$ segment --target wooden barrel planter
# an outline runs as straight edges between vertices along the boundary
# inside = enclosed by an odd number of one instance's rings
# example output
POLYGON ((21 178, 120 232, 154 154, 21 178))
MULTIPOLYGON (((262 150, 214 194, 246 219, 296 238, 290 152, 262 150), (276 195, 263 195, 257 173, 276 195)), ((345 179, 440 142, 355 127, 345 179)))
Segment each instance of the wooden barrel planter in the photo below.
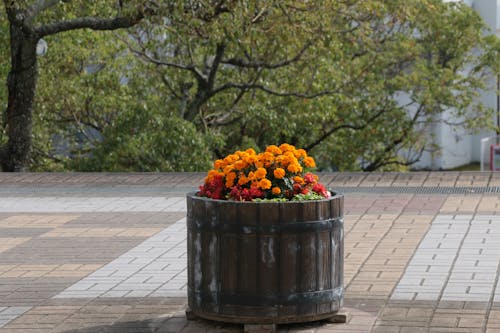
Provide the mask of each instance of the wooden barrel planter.
POLYGON ((188 304, 193 314, 206 319, 245 324, 275 324, 304 322, 324 319, 334 316, 343 305, 343 196, 338 194, 324 200, 297 202, 238 202, 208 199, 189 192, 187 196, 188 262, 188 304))

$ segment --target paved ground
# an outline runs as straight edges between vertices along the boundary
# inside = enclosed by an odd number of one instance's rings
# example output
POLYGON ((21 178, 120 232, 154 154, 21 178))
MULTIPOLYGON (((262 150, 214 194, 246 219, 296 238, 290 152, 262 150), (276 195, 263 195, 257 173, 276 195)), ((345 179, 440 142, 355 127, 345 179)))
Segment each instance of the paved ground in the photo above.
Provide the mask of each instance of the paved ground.
MULTIPOLYGON (((201 183, 204 174, 173 173, 169 174, 0 174, 0 333, 15 332, 159 332, 242 332, 242 327, 199 320, 187 321, 184 315, 186 303, 185 194, 201 183)), ((322 181, 345 193, 345 310, 350 316, 347 324, 318 323, 297 325, 279 325, 279 332, 400 332, 500 332, 500 173, 346 173, 321 175, 322 181)))

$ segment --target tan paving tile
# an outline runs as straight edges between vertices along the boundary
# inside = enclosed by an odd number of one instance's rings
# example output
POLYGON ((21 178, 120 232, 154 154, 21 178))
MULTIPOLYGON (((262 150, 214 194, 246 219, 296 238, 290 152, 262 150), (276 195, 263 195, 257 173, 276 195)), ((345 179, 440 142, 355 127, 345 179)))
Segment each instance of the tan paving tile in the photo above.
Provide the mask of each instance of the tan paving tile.
POLYGON ((480 196, 464 195, 452 195, 447 198, 440 210, 440 212, 445 213, 472 213, 476 211, 480 202, 481 198, 480 196))
MULTIPOLYGON (((360 296, 388 298, 400 279, 405 269, 420 241, 427 231, 433 218, 433 215, 388 215, 386 222, 386 228, 384 234, 380 228, 379 239, 372 239, 372 243, 366 243, 363 239, 359 239, 361 233, 353 233, 353 239, 359 241, 353 245, 346 245, 344 265, 349 268, 347 275, 349 280, 345 279, 347 287, 345 292, 349 296, 360 296), (353 258, 364 261, 356 267, 352 263, 347 264, 353 258), (356 255, 349 256, 350 253, 356 253, 356 255)), ((366 229, 368 223, 358 222, 357 227, 371 233, 371 229, 366 229)))
POLYGON ((83 277, 87 275, 101 267, 101 265, 91 264, 80 264, 76 265, 72 264, 48 264, 30 265, 22 264, 20 265, 8 265, 0 266, 0 278, 26 278, 31 277, 35 278, 42 277, 50 277, 54 278, 59 277, 83 277))
POLYGON ((500 213, 500 197, 496 196, 483 196, 480 201, 478 205, 477 210, 483 213, 493 212, 497 212, 500 213))
POLYGON ((79 217, 78 215, 26 215, 14 215, 0 220, 0 228, 52 228, 60 226, 79 217))
POLYGON ((372 172, 367 175, 360 184, 359 186, 372 187, 390 187, 398 176, 398 173, 390 172, 386 172, 380 173, 376 172, 372 172))
POLYGON ((30 237, 16 237, 14 238, 0 238, 0 253, 2 252, 13 248, 20 244, 21 244, 31 239, 30 237))
POLYGON ((427 172, 410 172, 408 173, 398 173, 397 176, 393 182, 392 186, 400 186, 417 187, 422 186, 422 185, 425 181, 427 178, 429 173, 427 172))
POLYGON ((103 237, 107 238, 112 237, 149 237, 164 229, 160 228, 86 228, 64 227, 60 227, 43 234, 39 237, 103 237))
POLYGON ((432 187, 436 186, 443 187, 454 187, 460 174, 459 172, 430 172, 428 176, 422 186, 427 187, 432 187))
POLYGON ((359 186, 359 185, 368 174, 367 173, 357 172, 352 172, 346 173, 342 172, 344 173, 339 173, 335 174, 335 178, 333 179, 329 185, 334 187, 337 186, 350 187, 355 186, 359 186))

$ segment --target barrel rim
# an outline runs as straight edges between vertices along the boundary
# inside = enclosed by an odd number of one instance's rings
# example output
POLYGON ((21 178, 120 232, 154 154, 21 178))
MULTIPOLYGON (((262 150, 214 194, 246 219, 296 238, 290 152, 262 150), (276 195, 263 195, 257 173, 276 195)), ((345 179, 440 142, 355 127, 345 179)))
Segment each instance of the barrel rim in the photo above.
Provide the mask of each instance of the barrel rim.
POLYGON ((331 197, 326 198, 322 199, 312 200, 290 201, 278 201, 280 202, 268 201, 259 202, 251 201, 243 201, 229 200, 215 199, 196 195, 200 191, 187 192, 186 197, 197 200, 222 203, 240 204, 247 205, 272 204, 272 205, 289 204, 296 204, 313 203, 326 202, 344 197, 343 193, 330 191, 332 193, 331 197))

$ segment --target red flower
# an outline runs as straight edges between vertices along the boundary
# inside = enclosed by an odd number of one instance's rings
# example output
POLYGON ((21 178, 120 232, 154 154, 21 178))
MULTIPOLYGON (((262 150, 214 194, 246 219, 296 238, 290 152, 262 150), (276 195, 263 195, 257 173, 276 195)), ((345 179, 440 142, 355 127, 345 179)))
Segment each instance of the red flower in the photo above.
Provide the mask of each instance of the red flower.
POLYGON ((243 188, 239 186, 234 186, 229 194, 229 197, 234 200, 241 201, 250 201, 256 198, 263 198, 264 196, 264 192, 257 188, 251 187, 253 188, 243 188))
POLYGON ((318 183, 316 184, 315 184, 312 190, 318 194, 326 198, 330 197, 330 193, 323 184, 318 183))
POLYGON ((221 176, 216 176, 208 182, 203 185, 199 187, 200 190, 198 194, 199 196, 203 196, 214 199, 224 199, 224 184, 223 177, 221 176))
POLYGON ((311 173, 307 173, 304 177, 304 181, 308 184, 315 183, 316 181, 316 180, 313 174, 311 173))

